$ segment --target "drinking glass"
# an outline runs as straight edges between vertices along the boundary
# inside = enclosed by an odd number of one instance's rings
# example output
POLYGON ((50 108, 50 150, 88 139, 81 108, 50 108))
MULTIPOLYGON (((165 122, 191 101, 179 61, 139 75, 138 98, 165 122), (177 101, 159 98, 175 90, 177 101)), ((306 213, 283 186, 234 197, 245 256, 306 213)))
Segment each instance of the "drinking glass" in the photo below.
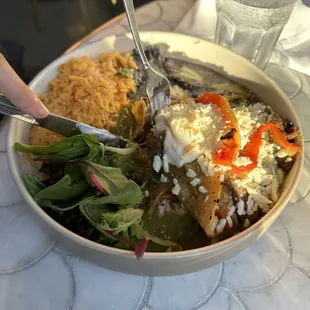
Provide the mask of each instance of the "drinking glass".
POLYGON ((267 64, 284 27, 290 18, 296 0, 216 0, 217 12, 217 21, 215 37, 215 42, 230 49, 247 58, 263 69, 267 64))

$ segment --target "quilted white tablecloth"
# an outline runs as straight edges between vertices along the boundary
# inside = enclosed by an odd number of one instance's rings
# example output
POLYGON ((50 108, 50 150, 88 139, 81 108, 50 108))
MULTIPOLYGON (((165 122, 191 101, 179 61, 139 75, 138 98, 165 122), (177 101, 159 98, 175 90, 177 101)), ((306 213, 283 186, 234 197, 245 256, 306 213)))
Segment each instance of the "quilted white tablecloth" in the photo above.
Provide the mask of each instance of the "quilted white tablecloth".
MULTIPOLYGON (((141 277, 122 274, 98 267, 61 249, 42 231, 30 209, 24 202, 13 181, 8 167, 6 155, 6 145, 7 123, 1 124, 0 137, 0 310, 160 310, 247 310, 273 310, 310 309, 310 199, 309 195, 310 181, 309 175, 310 169, 310 77, 277 64, 272 64, 265 70, 282 88, 292 101, 301 120, 304 132, 306 157, 302 179, 292 200, 281 216, 265 235, 246 250, 223 264, 192 274, 181 276, 162 278, 141 277)), ((184 19, 194 4, 194 0, 158 0, 138 10, 138 19, 141 30, 181 31, 188 20, 184 19)), ((128 32, 127 21, 120 19, 82 42, 86 44, 112 34, 128 32)))

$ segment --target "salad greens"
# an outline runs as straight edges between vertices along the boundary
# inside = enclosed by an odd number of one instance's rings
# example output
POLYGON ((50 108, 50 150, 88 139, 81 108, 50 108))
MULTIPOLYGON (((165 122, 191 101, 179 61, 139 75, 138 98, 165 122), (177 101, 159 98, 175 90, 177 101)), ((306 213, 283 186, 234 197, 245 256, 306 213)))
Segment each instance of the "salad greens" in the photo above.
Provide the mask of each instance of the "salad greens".
POLYGON ((67 213, 77 215, 77 210, 81 221, 86 220, 92 228, 87 230, 92 236, 96 230, 99 235, 96 241, 111 246, 128 249, 133 248, 137 257, 142 257, 148 245, 148 241, 170 248, 178 248, 177 244, 169 240, 163 240, 155 236, 150 235, 143 227, 143 218, 144 210, 138 207, 144 199, 144 184, 139 184, 141 180, 134 180, 128 172, 130 170, 125 163, 132 153, 139 147, 129 142, 127 148, 119 148, 101 143, 88 134, 70 137, 50 146, 33 146, 20 143, 15 143, 15 149, 20 152, 34 154, 34 161, 42 162, 41 171, 48 177, 42 181, 33 175, 24 175, 24 182, 29 192, 40 206, 45 209, 50 209, 59 214, 67 213))
POLYGON ((77 182, 68 174, 67 174, 56 183, 48 187, 46 187, 36 194, 37 199, 56 201, 68 201, 75 198, 79 196, 83 193, 88 189, 88 185, 85 180, 77 181, 77 182))
POLYGON ((39 192, 46 188, 46 187, 43 182, 42 182, 35 176, 31 175, 27 175, 25 176, 24 177, 24 182, 29 192, 32 196, 36 197, 39 192))
POLYGON ((33 146, 20 143, 15 143, 15 149, 20 152, 35 154, 33 155, 46 156, 45 159, 64 160, 69 160, 87 155, 92 159, 95 151, 97 156, 98 146, 98 142, 92 136, 88 135, 78 135, 63 140, 53 145, 49 146, 33 146))

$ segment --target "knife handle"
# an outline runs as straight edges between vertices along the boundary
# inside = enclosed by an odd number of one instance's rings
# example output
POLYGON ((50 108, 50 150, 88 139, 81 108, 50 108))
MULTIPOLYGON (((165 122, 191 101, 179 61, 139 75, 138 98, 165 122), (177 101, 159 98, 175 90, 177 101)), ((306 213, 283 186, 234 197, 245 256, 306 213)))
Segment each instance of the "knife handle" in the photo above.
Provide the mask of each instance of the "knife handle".
POLYGON ((0 94, 0 113, 5 115, 13 117, 33 125, 38 125, 38 122, 32 117, 24 113, 15 106, 4 96, 0 94))

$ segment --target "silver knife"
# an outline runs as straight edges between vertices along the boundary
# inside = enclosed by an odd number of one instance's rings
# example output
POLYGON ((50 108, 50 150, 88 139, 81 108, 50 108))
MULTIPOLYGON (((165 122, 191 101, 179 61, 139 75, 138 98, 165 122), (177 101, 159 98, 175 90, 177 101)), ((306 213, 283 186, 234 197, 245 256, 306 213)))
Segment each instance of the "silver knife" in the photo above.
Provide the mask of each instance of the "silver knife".
POLYGON ((24 113, 15 106, 4 96, 0 94, 0 113, 21 120, 30 124, 38 126, 52 131, 61 135, 65 137, 70 137, 75 135, 84 134, 89 134, 95 137, 99 141, 106 143, 110 142, 117 143, 124 147, 127 143, 127 141, 121 137, 113 134, 107 130, 103 129, 99 129, 85 124, 80 122, 73 121, 73 120, 50 113, 48 116, 42 119, 36 119, 24 113))

